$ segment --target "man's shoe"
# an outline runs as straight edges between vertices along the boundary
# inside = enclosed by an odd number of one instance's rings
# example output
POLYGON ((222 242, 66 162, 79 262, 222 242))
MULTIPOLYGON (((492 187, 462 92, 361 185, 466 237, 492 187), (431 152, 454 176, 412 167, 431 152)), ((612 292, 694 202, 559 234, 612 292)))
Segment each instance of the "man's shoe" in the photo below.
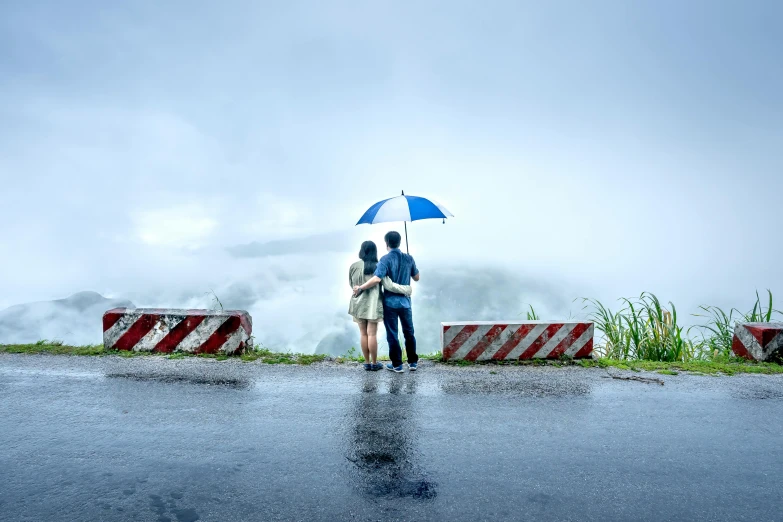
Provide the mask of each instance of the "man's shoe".
POLYGON ((417 369, 418 364, 417 362, 415 363, 411 363, 407 366, 409 367, 409 371, 416 371, 417 369))
POLYGON ((396 373, 403 373, 403 367, 402 365, 395 367, 390 363, 386 365, 386 369, 392 371, 396 373))

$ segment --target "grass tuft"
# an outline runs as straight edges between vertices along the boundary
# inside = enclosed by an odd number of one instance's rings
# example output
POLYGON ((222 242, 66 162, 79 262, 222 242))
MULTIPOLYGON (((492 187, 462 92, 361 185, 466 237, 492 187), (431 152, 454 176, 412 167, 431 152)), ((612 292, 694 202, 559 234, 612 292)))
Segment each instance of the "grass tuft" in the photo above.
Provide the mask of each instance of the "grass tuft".
POLYGON ((771 291, 767 289, 766 310, 757 290, 756 299, 751 310, 744 314, 734 307, 727 312, 716 306, 703 305, 699 307, 701 312, 693 315, 707 320, 704 325, 697 325, 691 328, 700 332, 701 336, 700 344, 703 352, 712 357, 728 357, 732 356, 731 346, 733 338, 733 330, 737 322, 769 322, 774 318, 783 315, 773 307, 773 296, 771 291))
POLYGON ((241 355, 241 360, 246 362, 259 361, 268 364, 290 364, 309 365, 316 362, 320 362, 326 359, 325 355, 300 354, 296 353, 283 353, 273 352, 265 348, 255 350, 246 352, 241 355))
POLYGON ((646 361, 642 360, 626 361, 604 358, 594 360, 584 360, 579 363, 584 367, 612 368, 635 371, 656 371, 685 372, 708 375, 732 375, 741 373, 758 374, 783 374, 783 366, 772 363, 751 362, 740 358, 727 358, 720 360, 702 360, 671 362, 663 361, 646 361))
POLYGON ((36 354, 45 353, 60 355, 103 355, 105 352, 102 345, 72 346, 65 345, 59 341, 50 342, 46 340, 42 340, 35 343, 29 344, 0 345, 0 353, 36 354))
POLYGON ((707 320, 705 324, 693 326, 685 330, 678 322, 677 308, 670 302, 665 307, 654 294, 645 291, 637 298, 622 298, 620 311, 614 312, 598 300, 584 298, 585 307, 589 309, 588 318, 593 321, 601 337, 595 348, 596 354, 604 358, 619 360, 641 360, 671 362, 708 361, 732 356, 731 346, 735 322, 768 322, 782 313, 773 308, 773 294, 769 289, 765 306, 757 291, 755 303, 748 313, 740 313, 736 308, 726 312, 717 306, 700 306, 701 313, 693 315, 707 320), (689 335, 693 329, 701 335, 694 339, 689 335))

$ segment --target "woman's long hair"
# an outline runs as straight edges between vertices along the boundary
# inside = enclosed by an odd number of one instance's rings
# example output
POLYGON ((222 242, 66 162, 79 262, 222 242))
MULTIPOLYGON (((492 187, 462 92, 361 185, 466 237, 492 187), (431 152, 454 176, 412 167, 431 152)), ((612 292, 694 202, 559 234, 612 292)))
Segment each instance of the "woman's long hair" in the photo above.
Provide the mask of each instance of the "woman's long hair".
POLYGON ((372 241, 366 241, 360 246, 359 257, 364 263, 364 275, 371 275, 375 272, 378 262, 377 249, 376 244, 372 241))

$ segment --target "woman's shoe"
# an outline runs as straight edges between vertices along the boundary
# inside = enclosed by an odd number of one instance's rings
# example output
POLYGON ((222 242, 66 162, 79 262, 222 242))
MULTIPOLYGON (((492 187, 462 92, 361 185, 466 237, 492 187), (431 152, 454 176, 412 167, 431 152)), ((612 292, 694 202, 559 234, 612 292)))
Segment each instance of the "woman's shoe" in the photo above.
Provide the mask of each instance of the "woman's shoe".
POLYGON ((383 369, 383 364, 379 363, 376 363, 372 364, 372 369, 373 371, 377 371, 383 369))
POLYGON ((366 363, 364 365, 364 369, 367 371, 373 371, 374 369, 372 364, 366 363))

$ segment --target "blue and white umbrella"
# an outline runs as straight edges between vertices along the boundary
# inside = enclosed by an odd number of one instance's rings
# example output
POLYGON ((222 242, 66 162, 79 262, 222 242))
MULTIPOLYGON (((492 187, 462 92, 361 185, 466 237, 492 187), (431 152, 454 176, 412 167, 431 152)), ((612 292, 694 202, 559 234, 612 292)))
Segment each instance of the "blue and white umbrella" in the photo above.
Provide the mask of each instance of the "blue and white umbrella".
POLYGON ((454 216, 445 207, 427 198, 405 195, 403 191, 402 195, 377 202, 368 209, 356 224, 373 224, 389 222, 405 222, 406 250, 408 245, 407 232, 407 222, 425 219, 443 219, 445 224, 445 219, 454 216))

